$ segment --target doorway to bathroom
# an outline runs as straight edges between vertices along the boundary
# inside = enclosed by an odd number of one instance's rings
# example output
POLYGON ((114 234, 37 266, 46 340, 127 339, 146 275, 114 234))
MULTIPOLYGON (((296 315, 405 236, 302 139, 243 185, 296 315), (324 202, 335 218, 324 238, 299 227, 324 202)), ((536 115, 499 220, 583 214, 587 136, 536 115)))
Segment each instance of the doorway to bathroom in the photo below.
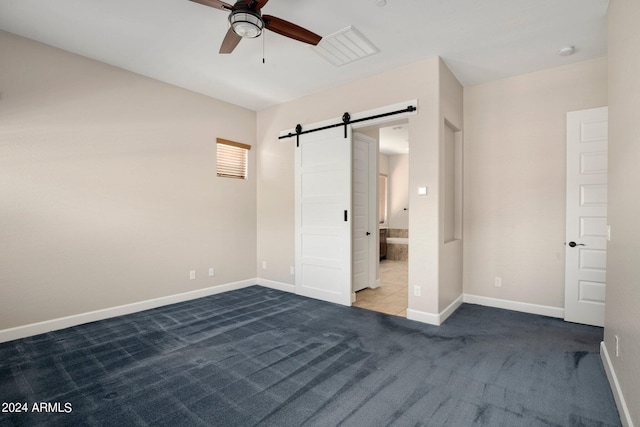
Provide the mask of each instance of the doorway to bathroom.
MULTIPOLYGON (((417 114, 417 99, 351 115, 351 124, 335 124, 332 120, 308 125, 311 130, 303 131, 282 130, 280 138, 296 138, 295 164, 295 285, 297 294, 349 306, 357 301, 356 292, 361 289, 380 289, 381 282, 379 272, 379 231, 389 229, 378 224, 377 204, 378 186, 377 180, 378 164, 379 128, 401 123, 407 124, 409 116, 417 114), (361 132, 375 128, 373 138, 361 132), (360 200, 360 196, 366 196, 367 201, 360 200)), ((405 308, 407 299, 405 284, 404 295, 405 308)))
POLYGON ((378 228, 377 233, 379 251, 376 286, 356 291, 353 306, 394 315, 405 317, 408 305, 409 210, 409 128, 407 118, 354 130, 375 139, 379 147, 378 154, 378 181, 377 185, 378 213, 378 228))

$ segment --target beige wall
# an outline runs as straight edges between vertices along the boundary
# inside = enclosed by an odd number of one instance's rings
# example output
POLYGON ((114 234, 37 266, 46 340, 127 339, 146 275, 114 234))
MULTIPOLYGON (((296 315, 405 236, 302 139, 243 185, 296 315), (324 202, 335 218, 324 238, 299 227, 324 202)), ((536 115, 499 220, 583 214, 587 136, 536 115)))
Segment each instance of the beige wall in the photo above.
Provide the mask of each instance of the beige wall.
POLYGON ((607 68, 606 57, 465 88, 464 93, 464 247, 464 292, 469 294, 560 308, 564 307, 565 172, 565 150, 566 112, 607 105, 607 68), (495 276, 502 277, 502 288, 494 287, 495 276))
POLYGON ((438 312, 440 313, 456 300, 462 296, 463 288, 463 246, 464 238, 446 242, 445 222, 446 208, 445 170, 444 166, 446 162, 445 156, 446 130, 447 125, 456 130, 462 130, 464 125, 463 96, 463 88, 443 61, 439 61, 439 74, 440 78, 439 91, 439 102, 440 108, 438 121, 439 131, 439 161, 441 166, 439 170, 439 222, 438 226, 439 232, 438 240, 440 257, 439 262, 439 303, 438 312))
POLYGON ((409 219, 409 154, 395 154, 388 156, 389 162, 389 202, 388 206, 389 218, 389 228, 404 229, 408 229, 409 219))
POLYGON ((386 194, 383 194, 383 188, 381 187, 377 188, 379 192, 377 201, 379 206, 380 206, 382 199, 386 197, 387 212, 386 219, 382 219, 384 215, 379 214, 378 221, 382 220, 383 222, 379 228, 388 228, 389 221, 388 208, 388 197, 389 187, 388 183, 389 171, 389 155, 380 153, 378 155, 378 174, 387 176, 387 187, 386 194))
POLYGON ((606 308, 605 317, 605 344, 618 380, 634 425, 640 426, 640 241, 640 168, 637 163, 640 158, 640 124, 639 120, 640 104, 640 26, 640 3, 636 0, 612 0, 608 9, 609 106, 609 167, 608 220, 611 227, 611 240, 608 247, 606 308), (619 336, 620 356, 615 357, 615 336, 619 336))
POLYGON ((267 269, 259 268, 258 275, 264 279, 286 284, 294 284, 294 277, 289 274, 289 268, 294 265, 294 140, 277 140, 280 131, 293 128, 298 122, 303 125, 330 119, 339 119, 345 111, 352 113, 360 112, 417 98, 419 103, 419 113, 409 118, 410 151, 409 168, 411 175, 409 182, 410 192, 410 245, 409 278, 410 286, 422 286, 422 297, 409 296, 409 306, 417 310, 437 314, 438 300, 438 227, 438 89, 439 58, 432 58, 411 65, 357 81, 258 112, 258 262, 267 261, 267 269), (435 193, 427 197, 417 197, 417 186, 429 186, 435 193))
POLYGON ((221 137, 255 145, 256 113, 0 31, 0 279, 0 330, 256 277, 256 219, 255 150, 251 151, 250 179, 245 181, 217 178, 215 172, 215 137, 221 137), (207 267, 216 267, 216 277, 207 277, 207 267), (189 281, 189 271, 196 269, 198 279, 189 281))
POLYGON ((378 158, 379 166, 379 173, 382 174, 389 175, 389 156, 385 154, 380 153, 378 158))

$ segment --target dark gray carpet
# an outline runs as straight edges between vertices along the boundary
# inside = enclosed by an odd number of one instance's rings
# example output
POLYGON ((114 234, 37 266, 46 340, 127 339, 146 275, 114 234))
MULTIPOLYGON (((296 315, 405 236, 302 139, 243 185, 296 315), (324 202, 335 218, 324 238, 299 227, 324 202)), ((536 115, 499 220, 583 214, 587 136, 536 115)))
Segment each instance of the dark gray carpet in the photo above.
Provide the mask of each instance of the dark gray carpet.
POLYGON ((356 308, 343 307, 256 286, 196 300, 0 344, 0 402, 27 402, 29 413, 0 413, 0 425, 111 425, 294 426, 305 425, 386 426, 617 426, 621 423, 598 354, 603 329, 567 323, 556 319, 465 304, 440 328, 356 308), (39 402, 50 403, 48 410, 63 411, 71 406, 71 412, 33 413, 31 407, 39 402))

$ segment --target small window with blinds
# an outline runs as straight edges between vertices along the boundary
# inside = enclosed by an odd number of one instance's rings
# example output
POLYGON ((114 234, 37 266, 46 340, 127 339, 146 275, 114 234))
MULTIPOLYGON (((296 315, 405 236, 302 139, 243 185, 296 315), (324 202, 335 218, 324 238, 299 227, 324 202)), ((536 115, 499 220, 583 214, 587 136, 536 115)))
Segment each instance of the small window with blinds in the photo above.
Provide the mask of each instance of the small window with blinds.
POLYGON ((250 145, 218 138, 217 139, 217 176, 222 177, 240 179, 247 179, 248 157, 248 153, 251 148, 250 145))

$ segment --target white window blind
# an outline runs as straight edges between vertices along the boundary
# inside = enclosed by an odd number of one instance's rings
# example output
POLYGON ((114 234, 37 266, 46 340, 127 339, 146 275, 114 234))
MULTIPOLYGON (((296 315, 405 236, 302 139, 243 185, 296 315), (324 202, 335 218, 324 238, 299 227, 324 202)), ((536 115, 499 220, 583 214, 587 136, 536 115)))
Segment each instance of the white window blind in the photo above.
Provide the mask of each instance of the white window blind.
POLYGON ((217 176, 240 179, 247 179, 248 152, 251 147, 250 145, 218 138, 217 139, 217 176))

